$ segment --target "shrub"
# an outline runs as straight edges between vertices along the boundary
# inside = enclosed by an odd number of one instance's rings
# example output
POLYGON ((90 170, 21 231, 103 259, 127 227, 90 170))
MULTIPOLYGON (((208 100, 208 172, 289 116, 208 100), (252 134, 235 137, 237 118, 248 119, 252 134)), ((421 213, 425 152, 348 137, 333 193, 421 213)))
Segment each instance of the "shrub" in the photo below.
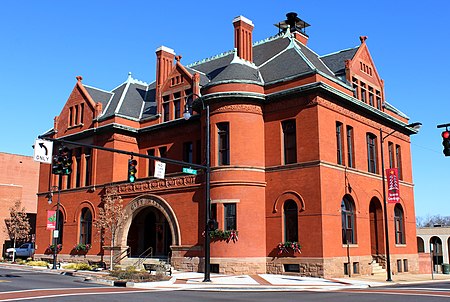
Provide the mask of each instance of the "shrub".
POLYGON ((29 266, 36 266, 43 267, 47 267, 47 262, 45 261, 28 261, 26 264, 29 266))
POLYGON ((92 270, 92 268, 89 264, 85 263, 70 263, 68 264, 63 266, 63 268, 67 269, 80 270, 92 270))

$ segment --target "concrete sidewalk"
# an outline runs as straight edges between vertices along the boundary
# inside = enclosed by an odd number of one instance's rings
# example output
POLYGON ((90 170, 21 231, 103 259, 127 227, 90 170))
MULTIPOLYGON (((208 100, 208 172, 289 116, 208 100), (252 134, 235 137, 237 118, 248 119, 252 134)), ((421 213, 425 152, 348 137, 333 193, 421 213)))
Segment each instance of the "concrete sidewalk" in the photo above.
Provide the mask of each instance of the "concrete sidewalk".
POLYGON ((203 282, 204 278, 204 273, 174 271, 172 277, 169 281, 132 283, 116 282, 109 280, 105 277, 108 273, 105 271, 76 271, 64 269, 59 269, 55 270, 39 267, 32 267, 14 264, 0 263, 0 267, 5 267, 24 270, 31 270, 40 271, 48 273, 69 274, 74 276, 81 277, 87 282, 92 282, 110 285, 117 285, 138 288, 145 288, 159 290, 198 290, 221 291, 330 291, 353 288, 364 288, 382 286, 387 286, 397 284, 407 284, 442 281, 450 281, 450 275, 440 274, 434 274, 432 279, 431 274, 413 274, 405 273, 391 276, 393 281, 389 282, 386 281, 386 275, 356 276, 352 277, 328 279, 322 278, 304 277, 289 275, 276 275, 268 274, 246 275, 231 275, 211 274, 211 282, 203 282))

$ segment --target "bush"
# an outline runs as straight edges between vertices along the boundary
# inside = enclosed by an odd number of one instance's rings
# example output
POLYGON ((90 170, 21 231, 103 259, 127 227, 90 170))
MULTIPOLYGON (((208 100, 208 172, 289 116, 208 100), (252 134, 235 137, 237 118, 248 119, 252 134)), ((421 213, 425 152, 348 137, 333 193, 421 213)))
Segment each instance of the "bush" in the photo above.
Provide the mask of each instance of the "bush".
POLYGON ((120 280, 132 282, 142 282, 161 281, 170 279, 169 277, 164 274, 165 273, 153 275, 145 271, 137 271, 134 267, 130 266, 132 267, 128 267, 124 270, 118 269, 114 269, 114 270, 110 272, 110 276, 120 280))
POLYGON ((26 264, 29 266, 37 266, 42 267, 40 266, 44 267, 47 267, 47 262, 45 261, 28 261, 26 264))
POLYGON ((64 265, 63 268, 67 269, 80 270, 92 270, 92 268, 89 264, 85 263, 69 263, 71 264, 64 265))

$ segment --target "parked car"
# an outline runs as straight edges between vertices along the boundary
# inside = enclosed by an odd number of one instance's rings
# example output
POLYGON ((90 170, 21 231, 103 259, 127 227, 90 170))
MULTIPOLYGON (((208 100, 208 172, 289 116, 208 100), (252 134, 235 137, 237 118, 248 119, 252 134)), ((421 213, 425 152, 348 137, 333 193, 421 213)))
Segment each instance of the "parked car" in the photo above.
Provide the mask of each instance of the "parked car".
POLYGON ((6 256, 12 258, 14 250, 15 250, 15 257, 20 257, 25 258, 32 257, 35 251, 33 243, 25 243, 23 244, 17 248, 8 248, 6 251, 6 256))

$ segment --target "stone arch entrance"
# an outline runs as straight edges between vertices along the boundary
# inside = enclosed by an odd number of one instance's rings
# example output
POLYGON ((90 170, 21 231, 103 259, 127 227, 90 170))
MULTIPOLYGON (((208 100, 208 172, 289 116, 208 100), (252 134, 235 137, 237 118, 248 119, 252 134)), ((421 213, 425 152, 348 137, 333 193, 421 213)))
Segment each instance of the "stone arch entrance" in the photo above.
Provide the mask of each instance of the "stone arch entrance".
POLYGON ((167 202, 159 196, 151 195, 142 195, 130 201, 124 209, 127 215, 127 219, 124 226, 118 234, 118 240, 122 247, 129 246, 130 248, 131 257, 137 257, 151 247, 153 251, 153 256, 160 257, 168 257, 171 250, 169 246, 176 245, 180 245, 180 234, 179 225, 173 210, 167 202))

